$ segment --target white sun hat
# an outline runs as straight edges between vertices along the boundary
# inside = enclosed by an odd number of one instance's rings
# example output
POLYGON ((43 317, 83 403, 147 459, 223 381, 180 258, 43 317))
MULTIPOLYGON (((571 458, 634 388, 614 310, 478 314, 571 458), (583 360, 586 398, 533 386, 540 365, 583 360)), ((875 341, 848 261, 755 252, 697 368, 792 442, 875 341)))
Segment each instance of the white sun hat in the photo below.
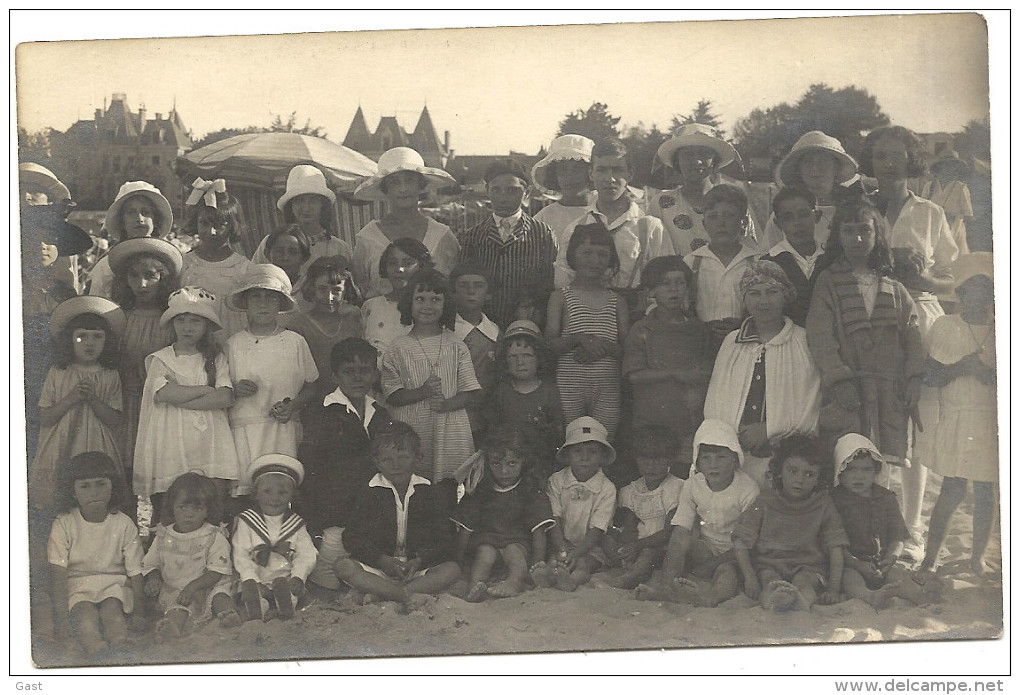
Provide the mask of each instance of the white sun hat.
POLYGON ((426 184, 426 190, 431 191, 452 186, 458 186, 456 180, 447 172, 442 169, 426 166, 422 157, 418 152, 408 147, 396 147, 384 152, 379 160, 377 173, 365 180, 355 189, 354 197, 365 200, 386 200, 385 195, 382 191, 382 182, 389 175, 404 171, 411 171, 424 177, 426 184))

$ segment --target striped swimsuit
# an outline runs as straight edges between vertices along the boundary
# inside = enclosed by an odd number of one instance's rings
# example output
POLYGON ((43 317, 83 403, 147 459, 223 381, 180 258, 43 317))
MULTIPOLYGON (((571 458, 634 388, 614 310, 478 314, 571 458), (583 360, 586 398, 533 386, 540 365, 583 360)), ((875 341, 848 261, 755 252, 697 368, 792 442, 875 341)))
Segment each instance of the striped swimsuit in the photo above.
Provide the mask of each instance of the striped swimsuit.
MULTIPOLYGON (((607 356, 597 362, 586 364, 578 363, 571 352, 558 357, 556 380, 561 396, 564 421, 568 423, 579 417, 587 415, 593 417, 606 427, 610 437, 613 437, 620 418, 620 361, 616 358, 607 356)), ((592 309, 579 299, 570 286, 563 288, 566 318, 561 332, 562 336, 583 333, 618 342, 617 305, 620 296, 609 290, 609 301, 600 309, 592 309)))

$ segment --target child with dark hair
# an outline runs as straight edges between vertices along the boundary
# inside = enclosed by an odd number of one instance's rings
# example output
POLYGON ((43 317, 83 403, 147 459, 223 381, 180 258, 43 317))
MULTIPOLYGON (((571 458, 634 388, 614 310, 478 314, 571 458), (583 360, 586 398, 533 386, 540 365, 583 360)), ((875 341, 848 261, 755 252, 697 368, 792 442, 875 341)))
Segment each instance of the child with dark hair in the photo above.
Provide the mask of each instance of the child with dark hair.
POLYGON ((306 279, 306 267, 311 258, 311 245, 299 224, 290 224, 280 229, 275 230, 266 237, 264 247, 268 262, 282 269, 287 274, 292 286, 292 295, 296 295, 295 300, 299 297, 306 279))
POLYGON ((491 430, 465 480, 466 493, 451 517, 459 528, 458 553, 462 565, 471 560, 469 589, 465 599, 471 602, 481 602, 488 596, 499 598, 516 596, 524 590, 530 565, 546 558, 546 532, 554 523, 550 502, 544 491, 545 478, 541 474, 533 433, 525 428, 501 423, 491 430), (506 567, 508 577, 490 588, 487 583, 495 567, 501 563, 506 567))
POLYGON ((607 429, 610 438, 614 438, 620 415, 620 359, 623 353, 622 342, 628 327, 628 309, 626 301, 617 293, 605 286, 605 275, 618 271, 620 262, 612 235, 600 222, 576 226, 567 247, 566 260, 577 275, 569 285, 555 291, 550 298, 545 329, 545 337, 550 348, 558 357, 556 381, 561 394, 565 419, 571 421, 583 416, 594 416, 607 429))
POLYGON ((570 246, 570 239, 577 227, 597 223, 609 230, 619 262, 613 273, 603 280, 607 284, 625 297, 630 310, 636 313, 643 310, 639 289, 644 267, 651 258, 674 253, 673 245, 659 218, 643 214, 639 206, 630 196, 628 186, 634 172, 626 145, 618 138, 605 138, 595 142, 591 153, 590 176, 598 195, 596 201, 563 235, 556 262, 555 287, 562 288, 572 283, 576 272, 567 256, 570 246))
POLYGON ((806 188, 787 187, 780 190, 773 200, 774 219, 783 236, 782 240, 769 249, 763 260, 771 260, 779 265, 796 290, 797 296, 786 303, 785 312, 798 326, 804 327, 816 277, 815 268, 824 248, 816 241, 815 232, 816 207, 815 196, 806 188))
POLYGON ((654 425, 635 428, 632 449, 640 477, 619 491, 614 529, 607 533, 603 541, 603 548, 611 566, 620 565, 624 571, 611 580, 611 585, 632 590, 651 577, 653 569, 662 563, 670 537, 670 523, 676 510, 684 481, 669 472, 678 457, 679 441, 669 428, 654 425))
POLYGON ((334 389, 335 385, 331 380, 330 355, 334 346, 347 338, 361 337, 364 333, 360 309, 360 293, 353 281, 349 261, 342 257, 323 256, 313 260, 307 269, 305 281, 300 293, 305 304, 302 310, 288 320, 286 327, 305 338, 319 372, 318 386, 323 397, 334 389))
POLYGON ((357 502, 357 494, 376 471, 368 455, 372 436, 392 422, 389 412, 370 394, 378 378, 376 349, 361 338, 349 337, 333 346, 327 371, 337 388, 326 395, 310 417, 303 416, 305 435, 297 456, 305 464, 306 476, 302 485, 301 512, 313 537, 320 536, 331 527, 344 528, 357 502))
POLYGON ((164 616, 156 626, 157 638, 189 636, 197 624, 216 616, 221 627, 237 627, 242 621, 234 607, 232 596, 233 573, 230 544, 222 526, 222 498, 215 482, 199 473, 189 472, 177 478, 167 490, 161 525, 156 529, 155 538, 142 562, 146 595, 155 599, 164 616))
POLYGON ((759 599, 764 608, 777 611, 808 610, 815 603, 831 604, 840 601, 845 551, 849 541, 830 493, 833 471, 816 441, 801 435, 792 435, 779 444, 769 464, 769 471, 772 488, 763 489, 756 503, 742 514, 732 536, 737 561, 744 583, 745 594, 752 599, 759 599))
POLYGON ((382 387, 394 418, 412 425, 422 441, 423 455, 416 462, 423 467, 414 472, 435 482, 449 477, 475 450, 466 408, 473 403, 481 388, 476 378, 469 349, 451 332, 455 325, 456 309, 447 277, 435 270, 422 270, 410 279, 398 303, 402 323, 412 326, 407 336, 399 337, 382 357, 382 387))
POLYGON ((421 439, 411 426, 402 422, 395 422, 381 430, 372 441, 371 453, 377 472, 358 493, 358 502, 344 532, 343 541, 351 556, 337 560, 334 570, 337 577, 353 589, 356 602, 367 603, 376 600, 397 601, 405 612, 420 607, 458 580, 461 571, 454 560, 455 544, 455 528, 450 519, 456 497, 456 488, 453 479, 433 483, 413 472, 423 468, 421 439))
POLYGON ((917 407, 925 360, 917 312, 913 301, 905 287, 891 277, 891 258, 885 236, 885 220, 877 209, 865 202, 851 202, 838 206, 806 320, 808 347, 821 375, 823 394, 818 426, 833 438, 852 431, 863 434, 878 446, 888 464, 906 465, 909 419, 917 407))
POLYGON ((481 387, 481 392, 467 411, 474 440, 479 442, 484 438, 489 420, 485 401, 491 396, 496 378, 495 348, 499 339, 500 329, 484 312, 493 296, 494 289, 490 275, 482 265, 473 261, 463 261, 455 267, 450 276, 450 286, 458 316, 452 333, 468 347, 477 379, 481 387))
POLYGON ((490 297, 489 314, 499 326, 504 327, 514 320, 516 308, 514 301, 524 289, 533 290, 536 296, 542 296, 540 310, 544 310, 545 299, 552 290, 557 246, 552 230, 526 213, 523 208, 531 190, 531 184, 524 166, 514 159, 507 158, 494 161, 484 172, 484 179, 493 214, 461 236, 461 262, 476 263, 490 280, 489 293, 490 297))
POLYGON ((750 225, 745 192, 730 184, 721 184, 710 189, 704 196, 704 225, 710 241, 684 257, 684 262, 693 270, 692 303, 699 318, 710 327, 720 340, 740 326, 744 312, 742 295, 739 289, 740 280, 748 264, 760 255, 754 247, 743 242, 750 225))
POLYGON ((714 362, 714 339, 710 331, 696 316, 691 306, 692 271, 678 255, 653 258, 645 268, 642 284, 655 304, 652 310, 633 324, 625 340, 622 367, 623 376, 629 381, 634 393, 632 421, 634 429, 646 426, 668 427, 677 439, 679 457, 673 473, 685 480, 693 460, 691 447, 693 434, 701 422, 706 390, 714 362))
POLYGON ((245 313, 228 308, 225 300, 252 263, 249 259, 233 250, 232 245, 239 242, 246 230, 242 208, 237 198, 228 193, 223 180, 205 181, 199 179, 193 184, 192 195, 187 201, 185 229, 198 239, 198 244, 184 255, 184 265, 180 280, 181 286, 195 286, 205 288, 217 298, 217 309, 223 329, 216 334, 218 342, 224 343, 230 336, 246 327, 245 313))
POLYGON ((61 512, 53 523, 48 546, 48 557, 52 579, 52 596, 56 614, 55 625, 58 637, 68 636, 71 630, 88 656, 92 657, 125 644, 127 627, 144 630, 146 622, 142 614, 144 603, 144 583, 142 575, 142 547, 137 528, 128 516, 117 510, 128 499, 128 491, 119 470, 109 456, 101 452, 85 452, 69 458, 60 473, 61 512))
POLYGON ((560 394, 552 374, 554 360, 537 325, 530 321, 516 321, 509 325, 497 345, 496 366, 499 371, 498 380, 489 403, 492 422, 531 426, 538 438, 536 467, 546 477, 551 473, 557 450, 563 441, 565 425, 560 394))
POLYGON ((381 254, 378 265, 378 273, 380 278, 387 281, 391 289, 388 293, 371 297, 364 302, 361 308, 364 331, 363 337, 375 347, 379 353, 380 359, 395 339, 408 333, 410 326, 402 324, 398 305, 400 296, 410 277, 420 270, 430 269, 434 267, 430 253, 422 242, 406 237, 401 237, 389 244, 381 254))

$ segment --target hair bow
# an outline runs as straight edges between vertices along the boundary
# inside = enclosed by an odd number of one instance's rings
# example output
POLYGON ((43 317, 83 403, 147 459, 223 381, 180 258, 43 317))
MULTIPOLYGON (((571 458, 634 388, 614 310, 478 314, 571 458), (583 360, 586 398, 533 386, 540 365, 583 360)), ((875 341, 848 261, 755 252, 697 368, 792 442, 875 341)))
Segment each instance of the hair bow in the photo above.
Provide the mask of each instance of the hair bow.
POLYGON ((199 177, 192 184, 192 190, 186 202, 186 206, 192 206, 197 204, 202 199, 207 207, 217 208, 216 193, 226 193, 226 187, 225 180, 221 178, 210 181, 207 181, 199 177))

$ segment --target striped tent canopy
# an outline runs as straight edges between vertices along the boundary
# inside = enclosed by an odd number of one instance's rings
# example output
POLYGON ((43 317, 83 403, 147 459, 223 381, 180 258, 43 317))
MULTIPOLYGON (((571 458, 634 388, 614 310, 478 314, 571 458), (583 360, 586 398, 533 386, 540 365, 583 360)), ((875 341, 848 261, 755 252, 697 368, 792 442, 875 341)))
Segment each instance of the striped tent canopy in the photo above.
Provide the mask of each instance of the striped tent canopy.
POLYGON ((337 203, 334 209, 335 223, 341 237, 353 245, 355 234, 370 220, 378 217, 381 212, 381 204, 354 200, 352 194, 358 183, 378 170, 375 162, 355 151, 321 138, 298 134, 281 132, 244 134, 218 141, 177 158, 175 170, 187 192, 196 177, 207 179, 223 178, 230 192, 238 198, 246 218, 247 229, 237 241, 238 251, 250 258, 262 237, 282 224, 283 216, 276 208, 276 201, 285 191, 288 172, 296 165, 311 164, 322 171, 330 188, 337 194, 337 203))
POLYGON ((377 172, 377 163, 360 153, 322 138, 287 132, 243 134, 224 139, 190 152, 177 160, 177 171, 182 180, 199 176, 206 179, 221 178, 241 184, 268 187, 283 192, 289 170, 299 164, 312 164, 323 172, 330 187, 339 192, 352 192, 359 182, 377 172))

